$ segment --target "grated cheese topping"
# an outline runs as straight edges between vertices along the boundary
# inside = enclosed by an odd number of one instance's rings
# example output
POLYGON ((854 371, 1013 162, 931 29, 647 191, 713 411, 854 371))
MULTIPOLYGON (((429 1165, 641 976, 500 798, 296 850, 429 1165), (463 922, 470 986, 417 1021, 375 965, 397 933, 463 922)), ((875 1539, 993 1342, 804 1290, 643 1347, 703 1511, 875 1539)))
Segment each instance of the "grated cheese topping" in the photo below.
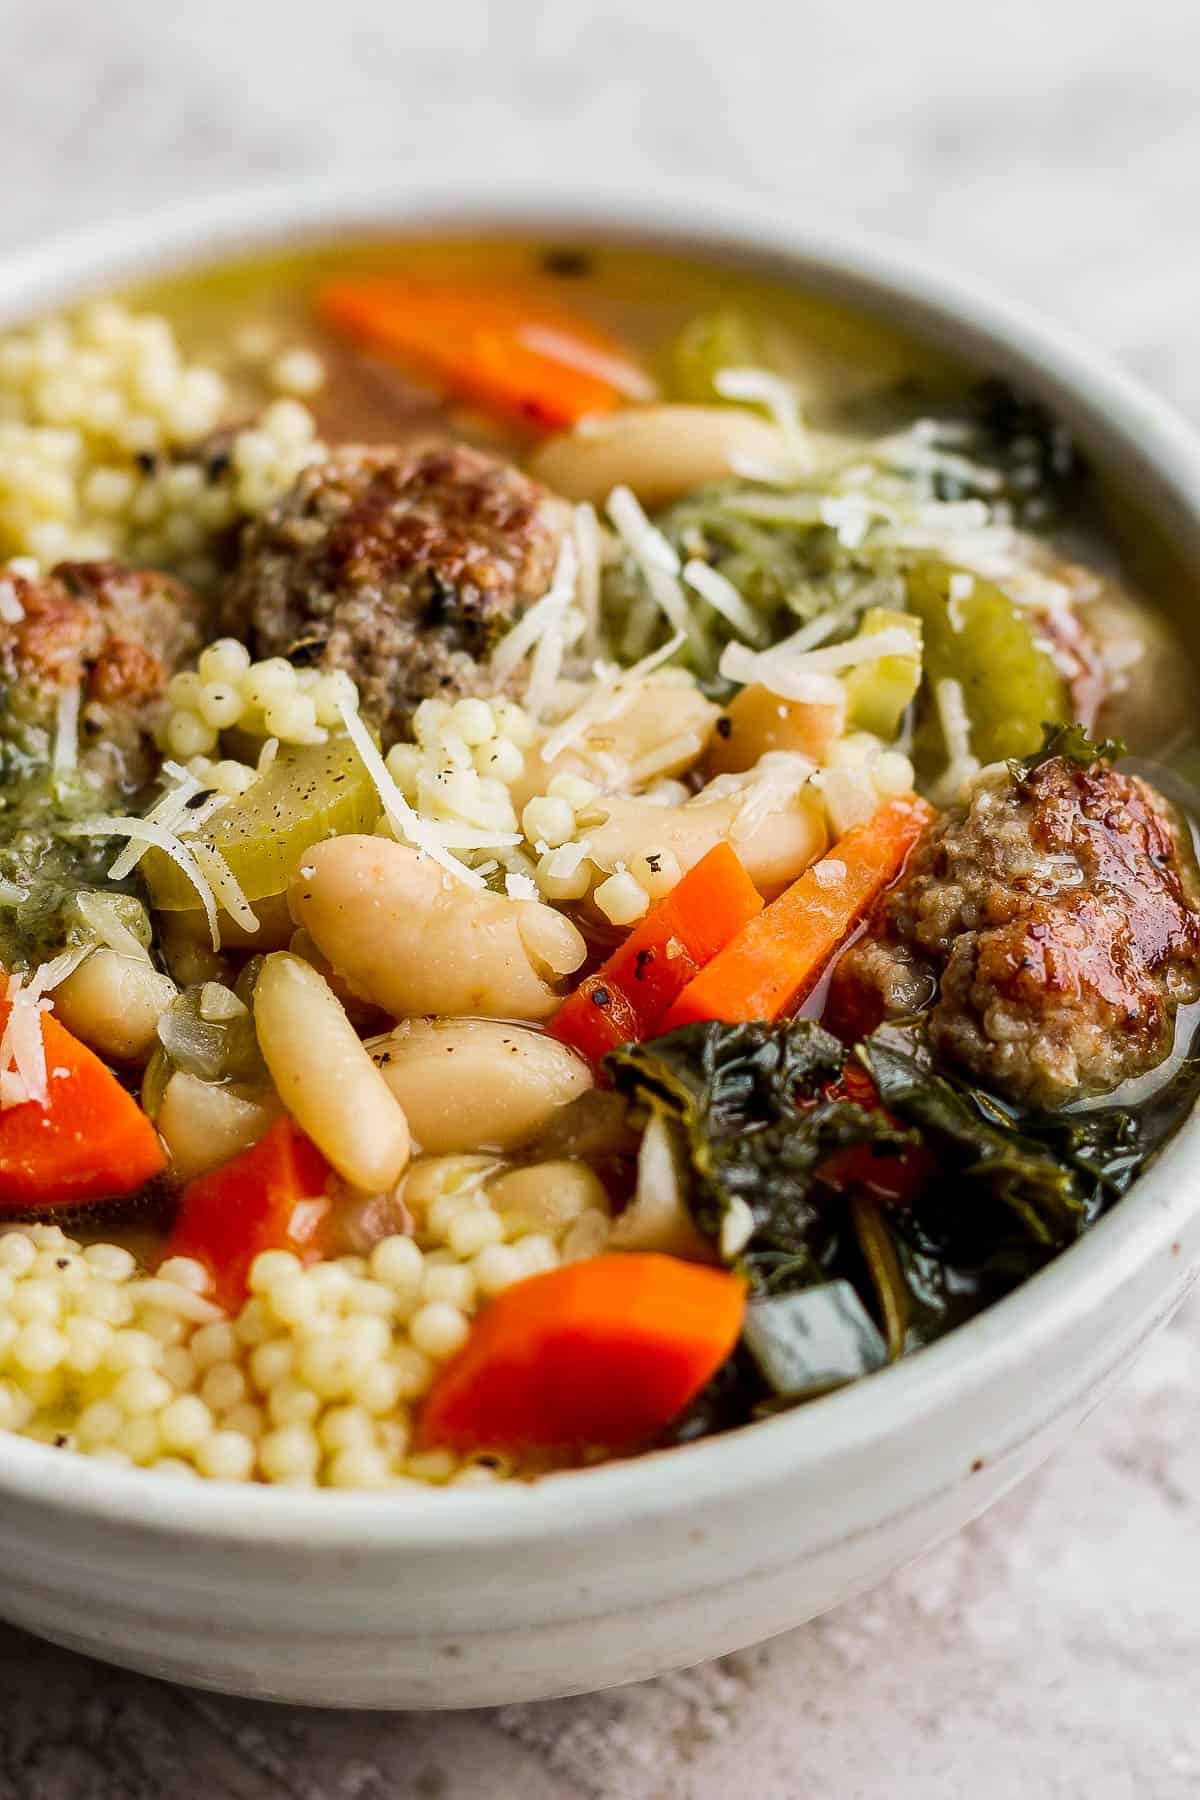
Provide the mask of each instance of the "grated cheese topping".
POLYGON ((15 625, 19 624, 25 619, 25 613, 12 579, 0 579, 0 622, 15 625))
POLYGON ((691 587, 743 637, 751 643, 761 643, 765 634, 763 620, 747 602, 734 584, 717 569, 697 558, 692 558, 683 567, 682 574, 684 581, 691 587))
POLYGON ((722 398, 765 407, 778 430, 789 457, 795 462, 797 472, 812 470, 815 460, 811 444, 802 422, 796 389, 791 382, 767 370, 753 367, 719 369, 713 379, 713 385, 722 398))
POLYGON ((4 993, 9 1009, 0 1043, 0 1111, 32 1102, 44 1108, 48 1105, 48 1080, 41 1014, 51 1008, 52 1002, 47 996, 89 954, 89 946, 76 947, 41 965, 26 977, 19 972, 8 976, 4 993))
MULTIPOLYGON (((195 890, 206 916, 214 951, 221 948, 216 897, 197 860, 193 850, 202 846, 190 846, 171 829, 149 815, 142 817, 110 815, 76 823, 62 828, 64 836, 127 837, 130 849, 136 850, 135 863, 150 845, 158 848, 172 860, 195 890)), ((110 879, 117 879, 116 870, 127 860, 128 850, 121 853, 108 872, 110 879)))
POLYGON ((571 714, 557 724, 542 744, 541 755, 545 762, 552 762, 582 737, 591 726, 612 721, 628 705, 647 675, 670 660, 683 646, 686 636, 680 631, 656 650, 624 670, 612 665, 594 665, 595 688, 571 714))
POLYGON ((552 327, 533 324, 523 328, 519 334, 521 342, 530 350, 594 378, 634 401, 653 401, 657 396, 657 385, 641 370, 624 358, 596 348, 552 327))
POLYGON ((345 729, 377 790, 384 816, 395 834, 429 857, 466 886, 479 889, 485 886, 484 879, 449 852, 436 826, 425 820, 410 806, 387 768, 382 755, 356 711, 342 699, 339 708, 345 729))
POLYGON ((683 633, 694 653, 703 656, 705 646, 702 634, 689 606, 680 581, 681 566, 676 552, 664 535, 651 523, 631 489, 622 484, 611 490, 606 503, 606 512, 623 545, 638 568, 650 596, 676 633, 683 633))
POLYGON ((52 768, 55 778, 62 777, 77 767, 78 727, 81 699, 81 689, 77 684, 63 690, 58 699, 56 709, 55 735, 52 756, 52 768))

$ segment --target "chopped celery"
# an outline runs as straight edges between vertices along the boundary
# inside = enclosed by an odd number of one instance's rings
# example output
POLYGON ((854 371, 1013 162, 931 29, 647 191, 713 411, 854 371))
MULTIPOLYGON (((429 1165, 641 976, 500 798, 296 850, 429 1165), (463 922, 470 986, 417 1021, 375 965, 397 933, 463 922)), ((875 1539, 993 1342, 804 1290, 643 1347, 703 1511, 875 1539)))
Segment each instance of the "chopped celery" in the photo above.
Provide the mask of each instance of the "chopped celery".
POLYGON ((853 667, 844 677, 847 699, 847 723, 853 729, 867 731, 889 742, 898 736, 905 711, 915 697, 920 683, 922 667, 922 623, 916 615, 873 606, 864 613, 858 636, 872 636, 889 629, 902 629, 910 635, 913 646, 912 653, 893 654, 853 667))
MULTIPOLYGON (((331 836, 372 829, 380 810, 376 789, 350 739, 340 737, 323 744, 281 750, 274 764, 245 794, 219 809, 195 839, 220 851, 250 903, 281 893, 295 872, 300 857, 313 843, 331 836)), ((151 847, 140 865, 154 905, 165 911, 192 911, 198 904, 194 887, 164 852, 151 847)))
POLYGON ((766 322, 741 312, 729 310, 699 315, 687 323, 668 349, 665 385, 671 398, 697 404, 710 404, 724 400, 714 387, 714 377, 722 368, 775 367, 771 343, 772 331, 766 322))
POLYGON ((937 561, 921 561, 906 574, 908 605, 922 622, 927 703, 916 734, 915 750, 918 767, 925 774, 935 773, 945 761, 946 750, 932 697, 938 682, 948 678, 959 682, 970 727, 971 752, 982 764, 1031 754, 1042 744, 1044 723, 1063 720, 1069 713, 1069 693, 1050 653, 1040 645, 1037 622, 989 580, 937 561))

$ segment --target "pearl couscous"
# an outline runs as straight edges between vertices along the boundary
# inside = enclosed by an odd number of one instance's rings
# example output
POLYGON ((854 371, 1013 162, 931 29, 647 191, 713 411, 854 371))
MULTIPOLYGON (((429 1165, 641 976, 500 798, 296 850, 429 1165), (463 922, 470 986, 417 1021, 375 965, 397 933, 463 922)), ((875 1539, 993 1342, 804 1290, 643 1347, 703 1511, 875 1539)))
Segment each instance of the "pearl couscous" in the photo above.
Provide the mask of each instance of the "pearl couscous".
POLYGON ((1195 1098, 1182 1032, 1200 995, 1200 909, 1180 819, 1150 784, 1119 766, 1118 729, 1160 760, 1187 744, 1193 697, 1169 631, 1111 575, 1066 555, 1096 524, 1082 458, 1040 405, 767 282, 619 248, 553 254, 519 244, 365 247, 182 280, 0 333, 0 1430, 158 1476, 340 1489, 488 1487, 741 1425, 908 1355, 1039 1268, 1118 1196, 1195 1098))

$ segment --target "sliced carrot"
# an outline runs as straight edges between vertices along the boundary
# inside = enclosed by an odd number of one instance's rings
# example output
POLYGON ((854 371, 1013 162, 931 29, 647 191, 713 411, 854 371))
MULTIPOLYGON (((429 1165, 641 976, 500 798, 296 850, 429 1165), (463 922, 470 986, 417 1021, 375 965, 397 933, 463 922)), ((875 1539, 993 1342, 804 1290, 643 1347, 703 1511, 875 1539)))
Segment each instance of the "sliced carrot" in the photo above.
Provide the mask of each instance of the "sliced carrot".
MULTIPOLYGON (((130 1194, 164 1169, 167 1158, 152 1122, 102 1061, 47 1012, 40 1015, 47 1076, 47 1105, 32 1099, 0 1111, 0 1207, 12 1210, 41 1210, 130 1194)), ((0 1003, 0 1037, 7 1023, 9 1006, 0 1003)))
POLYGON ((388 356, 458 398, 538 430, 555 430, 572 424, 585 414, 612 411, 628 397, 609 375, 626 369, 635 380, 638 373, 620 344, 594 325, 527 291, 397 278, 334 280, 317 297, 320 315, 332 328, 388 356))
POLYGON ((187 1256, 202 1262, 212 1273, 216 1298, 231 1310, 245 1298, 249 1269, 256 1256, 267 1250, 288 1249, 308 1261, 319 1255, 317 1240, 332 1207, 326 1191, 331 1170, 323 1155, 288 1117, 278 1120, 254 1146, 193 1180, 184 1190, 176 1223, 163 1256, 187 1256))
POLYGON ((464 1347, 440 1372, 421 1411, 419 1441, 460 1449, 528 1450, 625 1449, 652 1439, 689 1403, 736 1347, 744 1315, 745 1291, 742 1281, 729 1273, 657 1254, 625 1254, 587 1259, 519 1282, 491 1302, 476 1321, 464 1347))
POLYGON ((586 978, 564 1003, 547 1029, 596 1064, 617 1045, 650 1037, 666 1011, 697 973, 763 906, 762 899, 730 845, 722 842, 704 855, 665 899, 655 905, 596 973, 586 978))
POLYGON ((913 845, 933 816, 932 808, 914 795, 884 802, 869 822, 845 833, 828 854, 823 875, 812 867, 755 918, 687 984, 661 1023, 664 1031, 697 1021, 717 1019, 731 1023, 773 1019, 791 1010, 813 987, 840 944, 886 886, 898 876, 913 845))

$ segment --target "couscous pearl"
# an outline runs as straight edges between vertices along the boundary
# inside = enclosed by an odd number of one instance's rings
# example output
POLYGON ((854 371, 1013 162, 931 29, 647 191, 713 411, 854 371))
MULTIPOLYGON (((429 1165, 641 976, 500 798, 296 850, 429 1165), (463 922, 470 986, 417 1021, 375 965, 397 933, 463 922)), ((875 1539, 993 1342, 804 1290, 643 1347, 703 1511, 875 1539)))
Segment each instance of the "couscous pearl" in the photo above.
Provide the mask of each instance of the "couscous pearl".
POLYGON ((153 1466, 156 1474, 179 1478, 196 1479, 196 1469, 181 1458, 169 1457, 158 1457, 153 1466))
POLYGON ((454 1354, 466 1340, 470 1329, 469 1320, 459 1308, 445 1301, 438 1300, 420 1307, 409 1322, 409 1335, 415 1347, 434 1359, 443 1360, 454 1354))
POLYGON ((246 1379, 242 1370, 234 1363, 213 1364, 206 1373, 201 1384, 200 1392, 204 1401, 214 1412, 221 1413, 242 1400, 246 1393, 246 1379))
POLYGON ((477 1210, 459 1215, 451 1223, 447 1236, 449 1246, 456 1256, 467 1260, 489 1245, 501 1242, 504 1234, 503 1222, 491 1208, 482 1207, 477 1210))
POLYGON ((37 1253, 34 1245, 30 1239, 22 1233, 14 1232, 0 1236, 0 1266, 17 1276, 24 1276, 34 1263, 37 1253))
POLYGON ((195 1359, 190 1350, 180 1345, 165 1348, 161 1362, 161 1371, 176 1389, 187 1390, 194 1386, 199 1373, 195 1359))
POLYGON ((170 1450, 187 1451, 199 1444, 213 1428, 212 1412, 198 1395, 184 1394, 171 1399, 161 1410, 158 1425, 164 1445, 170 1450))
POLYGON ((254 1296, 243 1308, 236 1321, 234 1328, 238 1340, 243 1344, 250 1346, 262 1344, 275 1335, 277 1328, 275 1321, 269 1314, 261 1296, 254 1296))
POLYGON ((75 1305, 78 1312, 97 1319, 115 1327, 126 1324, 133 1316, 134 1308, 132 1300, 122 1287, 107 1279, 94 1279, 76 1298, 75 1305))
POLYGON ((10 1352, 11 1360, 21 1369, 34 1373, 49 1372, 62 1362, 67 1352, 67 1341, 61 1332, 43 1320, 35 1319, 19 1330, 10 1352))
POLYGON ((298 1257, 288 1251, 276 1250, 262 1253, 255 1258, 250 1267, 248 1281, 251 1292, 264 1295, 276 1282, 301 1274, 302 1266, 298 1257))
POLYGON ((326 1409, 317 1427, 317 1437, 322 1448, 330 1453, 357 1447, 371 1447, 375 1441, 375 1423, 368 1412, 360 1404, 344 1404, 326 1409))
POLYGON ((114 1440, 115 1447, 123 1451, 135 1463, 148 1463, 155 1459, 162 1447, 158 1419, 141 1414, 127 1419, 114 1440))
POLYGON ((114 1333, 105 1355, 105 1364, 111 1370, 118 1372, 139 1367, 148 1368, 157 1367, 161 1354, 161 1348, 149 1334, 135 1329, 123 1329, 114 1333))
POLYGON ((260 1391, 266 1392, 292 1373, 295 1357, 295 1347, 289 1338, 277 1338, 256 1346, 251 1353, 249 1360, 251 1377, 260 1391))
POLYGON ((82 1448, 91 1448, 108 1443, 114 1440, 125 1424, 125 1413, 110 1399, 99 1399, 86 1406, 80 1415, 76 1427, 76 1437, 82 1448))
POLYGON ((189 1347, 197 1367, 203 1369, 216 1362, 234 1360, 238 1357, 239 1337, 232 1325, 223 1321, 204 1326, 193 1333, 189 1347))
POLYGON ((201 653, 198 664, 198 672, 201 683, 218 682, 237 684, 251 665, 250 651, 238 640, 229 638, 215 640, 201 653))
POLYGON ((331 1460, 328 1471, 329 1482, 334 1488, 353 1489, 375 1489, 387 1486, 390 1479, 390 1468, 387 1460, 378 1450, 365 1446, 356 1446, 336 1452, 331 1460))
POLYGON ((387 1363, 379 1362, 367 1368, 355 1382, 353 1392, 355 1401, 370 1414, 381 1415, 391 1412, 400 1401, 401 1380, 396 1369, 387 1363))
POLYGON ((537 1233, 526 1236, 513 1246, 519 1258, 525 1275, 549 1271, 559 1265, 559 1254, 553 1240, 545 1234, 537 1233))
POLYGON ((385 1284, 365 1278, 359 1278, 354 1281, 347 1310, 356 1318, 375 1318, 384 1328, 384 1336, 388 1335, 385 1321, 395 1313, 397 1305, 397 1294, 385 1284))
POLYGON ((286 1325, 301 1326, 313 1319, 321 1306, 318 1291, 300 1274, 279 1279, 261 1297, 267 1309, 278 1320, 286 1325))
MULTIPOLYGON (((357 1347, 341 1338, 340 1333, 337 1338, 308 1340, 299 1347, 297 1358, 298 1377, 314 1394, 326 1399, 338 1398, 350 1392, 357 1378, 367 1365, 367 1360, 357 1347)), ((274 1399, 279 1390, 274 1390, 269 1402, 274 1417, 274 1399)))
POLYGON ((132 1368, 125 1371, 115 1383, 112 1392, 112 1399, 129 1415, 148 1415, 159 1411, 171 1399, 173 1391, 170 1383, 157 1371, 146 1368, 132 1368))
POLYGON ((187 1334, 188 1328, 186 1321, 178 1315, 159 1307, 151 1307, 142 1311, 139 1317, 139 1327, 165 1348, 178 1346, 187 1334))
POLYGON ((10 1380, 0 1381, 0 1429, 19 1431, 28 1424, 33 1415, 34 1407, 27 1395, 10 1380))
POLYGON ((297 1380, 289 1378, 276 1384, 267 1395, 267 1409, 273 1425, 284 1426, 308 1421, 314 1418, 320 1409, 320 1398, 311 1386, 307 1386, 297 1380))
POLYGON ((314 1479, 320 1460, 320 1448, 315 1435, 307 1425, 290 1423, 267 1433, 258 1445, 258 1461, 269 1479, 281 1482, 305 1482, 314 1479))
POLYGON ((70 1317, 63 1326, 66 1343, 65 1365, 74 1373, 84 1375, 94 1372, 105 1357, 111 1336, 111 1329, 103 1322, 85 1317, 70 1317))
POLYGON ((246 1481, 252 1475, 256 1458, 256 1445, 250 1438, 235 1430, 220 1429, 211 1433, 198 1444, 194 1452, 195 1465, 202 1474, 212 1479, 236 1481, 246 1481))
POLYGON ((222 1428, 233 1430, 255 1442, 261 1437, 266 1429, 267 1421, 261 1408, 250 1403, 244 1402, 232 1408, 222 1417, 222 1428))
POLYGON ((61 1312, 62 1297, 51 1282, 29 1278, 19 1285, 8 1305, 13 1317, 23 1321, 55 1321, 61 1312))
MULTIPOLYGON (((464 1311, 472 1307, 475 1297, 475 1280, 471 1268, 458 1263, 448 1263, 427 1267, 422 1283, 421 1298, 423 1303, 435 1303, 442 1302, 464 1311)), ((410 1320, 409 1330, 411 1335, 412 1324, 410 1320)))
POLYGON ((419 1286, 423 1265, 422 1253, 411 1238, 396 1235, 385 1238, 373 1248, 370 1258, 370 1272, 375 1279, 401 1291, 416 1290, 419 1286))
POLYGON ((404 1399, 415 1399, 424 1394, 433 1382, 434 1366, 429 1356, 412 1344, 401 1344, 393 1353, 391 1363, 400 1397, 404 1399))
POLYGON ((522 1259, 516 1248, 510 1245, 498 1244, 484 1249, 473 1260, 473 1271, 480 1291, 487 1297, 493 1297, 518 1280, 526 1273, 522 1259))
POLYGON ((6 1356, 16 1338, 19 1327, 17 1321, 6 1312, 0 1314, 0 1357, 6 1356))

